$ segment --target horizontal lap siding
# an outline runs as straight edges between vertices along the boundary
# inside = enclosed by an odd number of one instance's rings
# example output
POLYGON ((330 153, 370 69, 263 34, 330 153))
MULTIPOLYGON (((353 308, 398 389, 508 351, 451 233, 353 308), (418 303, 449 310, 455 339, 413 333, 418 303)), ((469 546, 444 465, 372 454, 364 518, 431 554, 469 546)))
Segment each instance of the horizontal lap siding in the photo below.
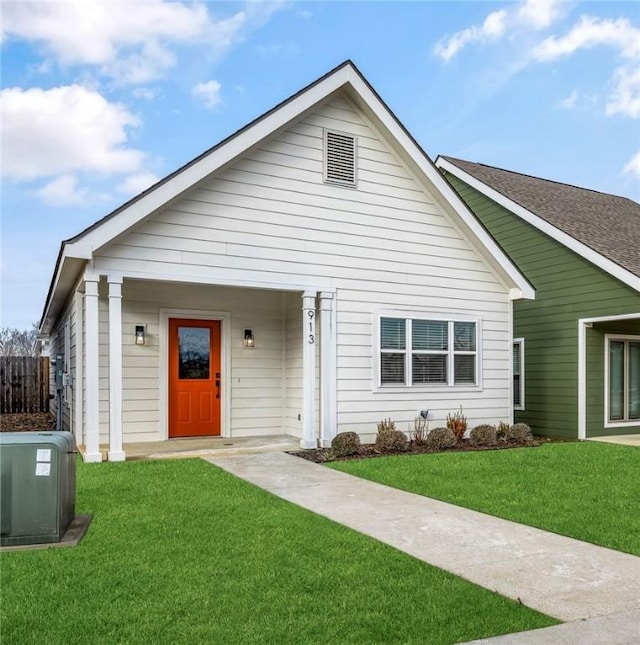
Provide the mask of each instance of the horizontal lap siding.
MULTIPOLYGON (((438 424, 462 403, 468 409, 474 423, 508 416, 508 303, 506 291, 474 249, 460 235, 425 187, 404 167, 391 148, 353 105, 339 96, 284 131, 254 148, 229 167, 97 253, 95 266, 101 271, 128 271, 160 280, 164 278, 222 284, 228 281, 272 282, 336 289, 338 344, 337 350, 338 420, 341 430, 354 429, 366 434, 382 416, 393 415, 400 424, 407 424, 419 409, 430 407, 438 424), (428 314, 477 314, 482 318, 485 337, 484 363, 485 385, 482 392, 393 393, 372 391, 372 320, 376 309, 419 311, 428 314), (353 189, 323 183, 322 142, 323 126, 358 136, 358 186, 353 189), (349 402, 342 396, 349 391, 349 402)), ((300 293, 287 294, 284 317, 284 355, 280 368, 284 385, 284 425, 291 434, 300 434, 301 388, 300 293)), ((233 382, 233 396, 244 410, 265 397, 259 388, 236 397, 240 384, 233 382)), ((242 424, 247 412, 236 412, 232 423, 242 424)))
MULTIPOLYGON (((537 433, 577 437, 577 363, 578 319, 640 312, 640 295, 622 283, 454 177, 448 175, 449 179, 469 206, 536 288, 536 300, 516 302, 514 306, 514 337, 525 337, 525 410, 516 414, 516 419, 530 424, 537 433)), ((587 435, 604 434, 603 335, 590 329, 587 334, 588 366, 587 399, 587 435)), ((631 328, 629 323, 622 328, 631 328)))
POLYGON ((129 440, 157 440, 165 437, 159 435, 160 419, 160 397, 166 394, 160 391, 160 309, 175 309, 226 312, 231 314, 230 346, 231 358, 231 372, 223 380, 231 389, 229 419, 233 436, 282 433, 282 383, 283 361, 282 318, 282 294, 277 292, 196 285, 181 285, 125 280, 123 292, 123 420, 125 433, 129 440), (142 323, 147 325, 145 346, 136 346, 133 342, 134 325, 142 323), (252 329, 257 344, 253 350, 243 347, 243 332, 246 327, 252 329))

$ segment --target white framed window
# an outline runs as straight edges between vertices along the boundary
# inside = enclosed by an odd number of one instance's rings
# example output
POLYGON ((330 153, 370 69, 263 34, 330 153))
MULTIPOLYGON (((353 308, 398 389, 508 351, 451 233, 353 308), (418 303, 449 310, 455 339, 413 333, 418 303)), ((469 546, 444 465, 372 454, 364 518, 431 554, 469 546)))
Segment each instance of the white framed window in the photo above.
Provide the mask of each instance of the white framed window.
POLYGON ((379 358, 378 383, 379 387, 476 387, 480 385, 479 362, 479 319, 454 319, 435 317, 402 316, 381 314, 378 318, 377 328, 378 336, 377 350, 379 358))
POLYGON ((640 336, 616 335, 605 335, 605 426, 611 427, 640 424, 640 336))
POLYGON ((513 340, 513 352, 512 356, 513 364, 513 406, 515 410, 525 410, 525 381, 524 360, 525 362, 524 349, 525 343, 523 338, 518 338, 513 340))
POLYGON ((356 187, 357 175, 357 141, 355 136, 345 133, 324 129, 324 182, 352 187, 356 187))

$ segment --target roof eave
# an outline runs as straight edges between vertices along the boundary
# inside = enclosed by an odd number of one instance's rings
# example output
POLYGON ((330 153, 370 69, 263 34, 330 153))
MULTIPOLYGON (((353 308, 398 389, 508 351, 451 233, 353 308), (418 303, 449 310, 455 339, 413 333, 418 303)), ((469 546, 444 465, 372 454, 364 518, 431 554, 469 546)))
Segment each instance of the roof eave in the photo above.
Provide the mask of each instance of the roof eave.
POLYGON ((640 276, 636 275, 550 223, 493 188, 445 158, 439 156, 436 160, 437 167, 450 173, 482 194, 538 229, 633 289, 640 292, 640 276))

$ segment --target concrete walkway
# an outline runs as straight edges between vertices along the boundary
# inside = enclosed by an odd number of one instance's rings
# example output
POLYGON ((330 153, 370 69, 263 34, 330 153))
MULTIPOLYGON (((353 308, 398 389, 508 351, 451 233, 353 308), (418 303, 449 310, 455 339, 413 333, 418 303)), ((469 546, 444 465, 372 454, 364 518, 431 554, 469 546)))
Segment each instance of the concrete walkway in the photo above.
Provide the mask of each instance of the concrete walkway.
MULTIPOLYGON (((595 643, 640 643, 640 558, 526 526, 364 480, 282 453, 270 453, 206 458, 209 462, 284 499, 381 541, 424 561, 563 621, 575 621, 613 614, 625 615, 638 637, 633 641, 617 641, 606 638, 595 643)), ((511 635, 507 640, 488 642, 511 643, 575 642, 570 640, 515 641, 511 635)))

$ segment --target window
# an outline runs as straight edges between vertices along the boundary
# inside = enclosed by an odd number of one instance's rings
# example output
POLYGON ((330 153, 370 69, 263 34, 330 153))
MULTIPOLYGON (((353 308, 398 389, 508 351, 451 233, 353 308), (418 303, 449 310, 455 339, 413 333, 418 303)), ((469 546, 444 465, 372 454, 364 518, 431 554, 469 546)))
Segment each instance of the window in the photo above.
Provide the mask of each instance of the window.
POLYGON ((473 321, 459 321, 410 318, 380 317, 380 384, 384 386, 395 385, 410 385, 414 386, 429 385, 478 385, 477 364, 477 323, 473 321))
POLYGON ((324 130, 324 178, 325 182, 338 184, 352 187, 356 185, 356 139, 354 136, 337 132, 324 130))
POLYGON ((625 337, 621 338, 607 337, 607 390, 606 394, 607 422, 612 423, 637 423, 640 419, 640 337, 625 337))
POLYGON ((524 410, 524 338, 514 339, 513 346, 513 407, 517 410, 524 410))

